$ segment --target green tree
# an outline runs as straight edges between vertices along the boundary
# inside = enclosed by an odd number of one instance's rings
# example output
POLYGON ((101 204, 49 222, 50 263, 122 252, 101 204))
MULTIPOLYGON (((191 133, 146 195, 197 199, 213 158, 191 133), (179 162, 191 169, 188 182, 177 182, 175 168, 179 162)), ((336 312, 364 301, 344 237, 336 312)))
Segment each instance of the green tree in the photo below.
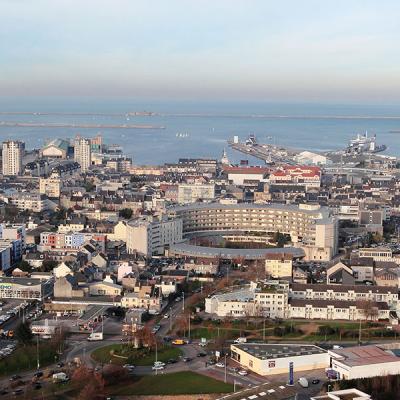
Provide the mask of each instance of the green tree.
POLYGON ((130 219, 132 217, 133 211, 132 209, 128 208, 124 208, 119 211, 119 216, 125 219, 130 219))
POLYGON ((19 344, 23 345, 24 346, 31 344, 33 337, 33 335, 28 322, 23 322, 18 325, 15 331, 15 337, 19 344))

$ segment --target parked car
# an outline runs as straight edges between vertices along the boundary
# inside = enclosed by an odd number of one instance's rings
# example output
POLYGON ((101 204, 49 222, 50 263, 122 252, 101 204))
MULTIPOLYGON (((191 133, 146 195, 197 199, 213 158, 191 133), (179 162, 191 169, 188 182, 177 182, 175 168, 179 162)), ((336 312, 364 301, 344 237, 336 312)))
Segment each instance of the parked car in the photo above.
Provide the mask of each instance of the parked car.
POLYGON ((224 368, 225 366, 225 364, 221 362, 219 362, 215 364, 217 366, 215 367, 224 368))
POLYGON ((248 371, 244 370, 240 370, 239 369, 238 374, 242 376, 247 376, 248 375, 248 371))
POLYGON ((154 365, 152 368, 153 372, 154 371, 164 370, 164 366, 162 365, 154 365))

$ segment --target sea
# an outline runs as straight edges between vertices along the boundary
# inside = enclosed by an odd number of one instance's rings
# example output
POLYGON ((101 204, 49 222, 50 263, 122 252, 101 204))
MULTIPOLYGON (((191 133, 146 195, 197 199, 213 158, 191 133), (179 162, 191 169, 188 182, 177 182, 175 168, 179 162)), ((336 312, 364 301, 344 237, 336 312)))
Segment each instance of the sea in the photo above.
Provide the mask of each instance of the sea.
POLYGON ((231 149, 226 143, 236 135, 243 141, 251 134, 255 135, 259 143, 269 143, 314 151, 326 151, 344 148, 350 139, 359 133, 377 134, 377 144, 384 144, 388 147, 384 154, 400 157, 400 106, 393 105, 325 104, 222 101, 157 101, 122 98, 110 98, 106 99, 92 98, 29 97, 23 98, 0 97, 0 140, 19 139, 25 141, 27 149, 40 148, 52 138, 70 138, 78 135, 89 137, 102 133, 104 143, 121 145, 127 155, 132 157, 135 165, 174 163, 180 158, 208 157, 220 158, 225 147, 231 162, 235 163, 247 158, 252 165, 263 163, 231 149), (136 129, 57 127, 12 127, 2 126, 1 122, 41 123, 52 124, 148 125, 164 128, 146 129, 136 129), (153 112, 157 115, 126 115, 142 111, 153 112))

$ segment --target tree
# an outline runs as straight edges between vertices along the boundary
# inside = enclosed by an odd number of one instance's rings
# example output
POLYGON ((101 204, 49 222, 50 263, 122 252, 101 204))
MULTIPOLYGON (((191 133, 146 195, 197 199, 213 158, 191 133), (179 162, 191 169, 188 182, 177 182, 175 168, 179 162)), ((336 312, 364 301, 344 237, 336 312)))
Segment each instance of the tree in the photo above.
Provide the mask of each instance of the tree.
POLYGON ((379 311, 376 302, 375 302, 371 300, 362 300, 357 302, 357 307, 367 321, 370 320, 370 321, 377 320, 379 315, 379 311))
POLYGON ((72 382, 80 391, 76 399, 83 400, 102 399, 104 391, 104 381, 100 374, 94 373, 90 370, 84 365, 82 365, 75 370, 72 376, 72 382))
POLYGON ((125 219, 130 219, 132 217, 133 211, 132 209, 128 208, 124 208, 119 211, 119 216, 125 219))
POLYGON ((57 261, 49 260, 44 260, 41 267, 40 266, 40 271, 43 272, 49 272, 53 271, 54 268, 57 267, 58 263, 57 261))
POLYGON ((33 337, 33 335, 28 322, 23 322, 18 325, 15 331, 15 338, 17 339, 18 343, 23 345, 24 346, 31 344, 33 337))
POLYGON ((15 267, 25 272, 31 272, 32 268, 30 264, 26 261, 25 260, 21 260, 15 267))

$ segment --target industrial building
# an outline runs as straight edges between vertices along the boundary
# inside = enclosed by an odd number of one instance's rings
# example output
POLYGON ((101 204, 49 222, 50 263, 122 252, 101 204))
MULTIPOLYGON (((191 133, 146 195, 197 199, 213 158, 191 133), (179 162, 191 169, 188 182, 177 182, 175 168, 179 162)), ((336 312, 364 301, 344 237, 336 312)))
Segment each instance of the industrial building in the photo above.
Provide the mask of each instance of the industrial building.
POLYGON ((294 372, 315 370, 329 367, 330 363, 330 357, 327 351, 314 345, 292 344, 275 344, 253 343, 245 343, 241 344, 231 344, 231 358, 240 364, 242 367, 262 376, 288 373, 289 369, 289 363, 293 362, 294 372))

